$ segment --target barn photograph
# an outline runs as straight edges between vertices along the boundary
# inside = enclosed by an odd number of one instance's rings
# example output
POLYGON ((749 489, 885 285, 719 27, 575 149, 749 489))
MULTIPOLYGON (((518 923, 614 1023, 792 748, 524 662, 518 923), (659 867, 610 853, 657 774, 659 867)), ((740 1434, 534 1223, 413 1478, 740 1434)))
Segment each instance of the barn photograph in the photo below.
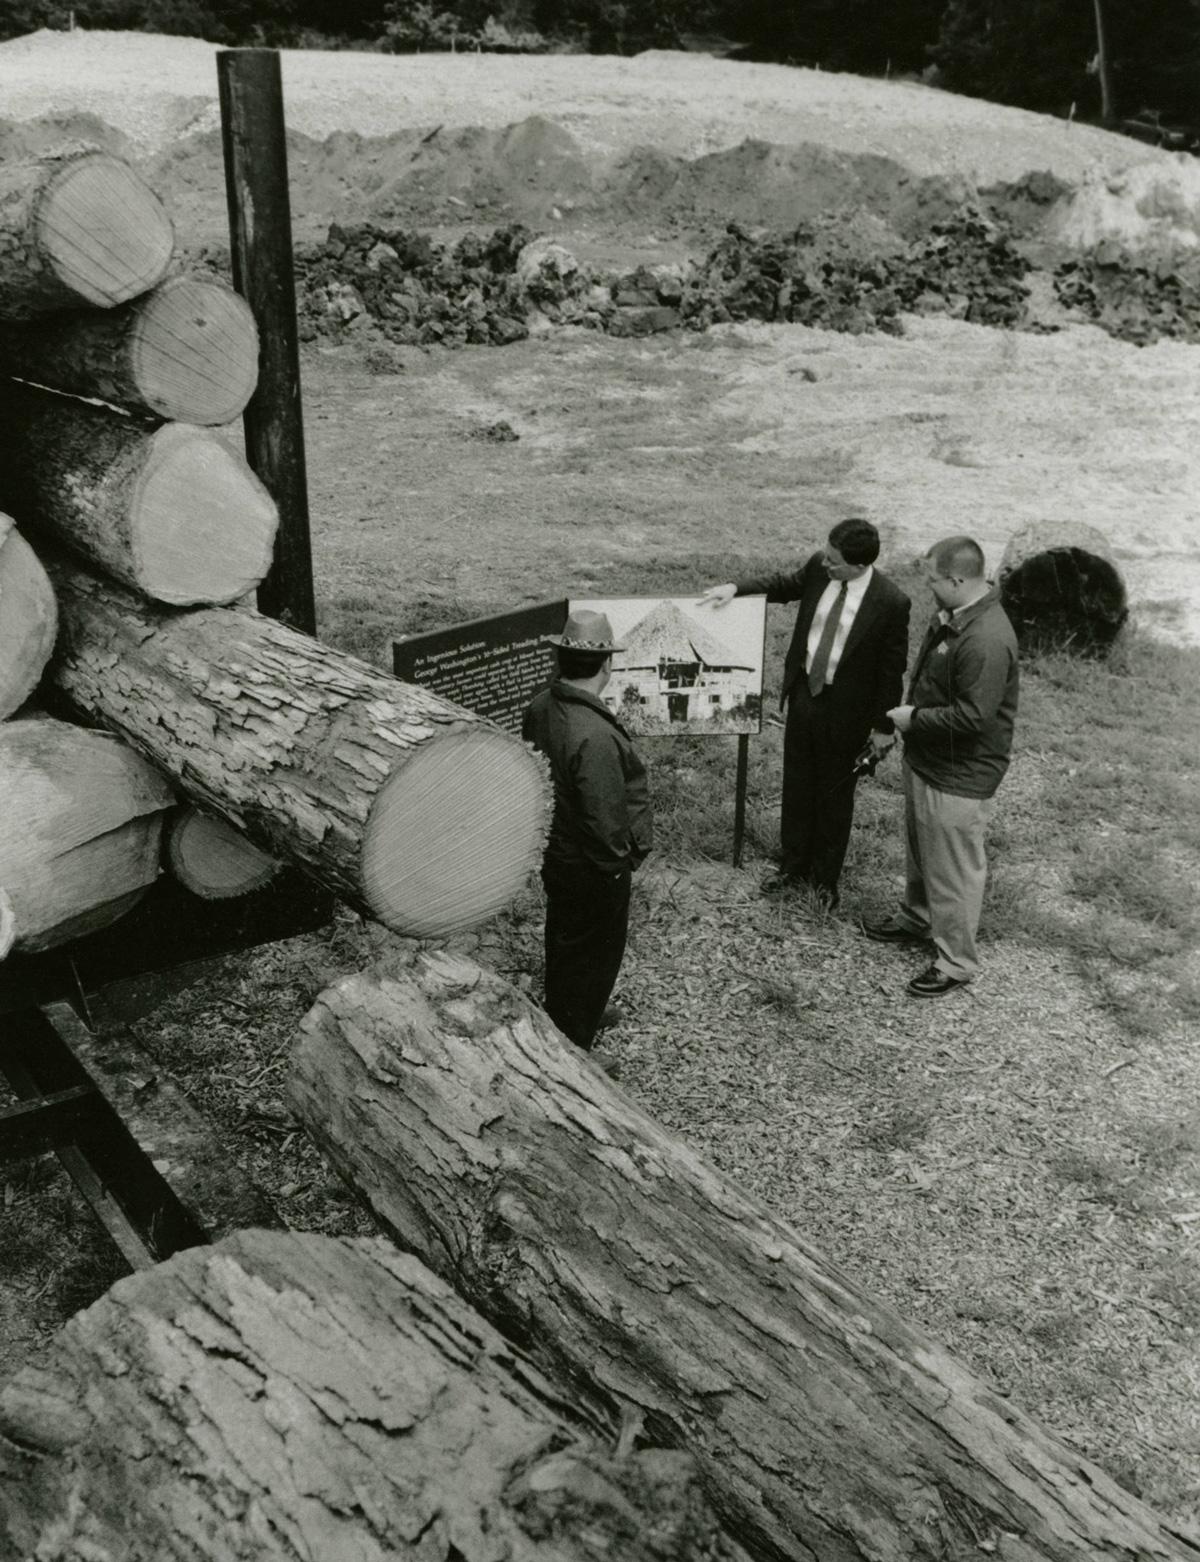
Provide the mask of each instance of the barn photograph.
POLYGON ((612 677, 602 697, 630 732, 644 734, 758 733, 761 723, 765 622, 765 597, 745 597, 719 608, 699 604, 694 597, 612 599, 572 603, 572 608, 586 607, 607 614, 620 648, 614 655, 612 677))

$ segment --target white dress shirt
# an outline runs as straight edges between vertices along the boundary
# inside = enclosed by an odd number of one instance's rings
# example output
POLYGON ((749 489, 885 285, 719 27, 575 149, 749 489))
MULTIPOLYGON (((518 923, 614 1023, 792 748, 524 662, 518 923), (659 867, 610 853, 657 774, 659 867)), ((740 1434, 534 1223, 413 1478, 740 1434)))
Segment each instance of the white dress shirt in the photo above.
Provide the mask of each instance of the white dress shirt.
MULTIPOLYGON (((873 575, 873 567, 869 565, 862 575, 848 582, 846 596, 831 650, 825 676, 826 685, 833 683, 848 635, 873 575)), ((826 621, 843 583, 832 579, 818 601, 807 639, 806 668, 811 666, 826 621)))

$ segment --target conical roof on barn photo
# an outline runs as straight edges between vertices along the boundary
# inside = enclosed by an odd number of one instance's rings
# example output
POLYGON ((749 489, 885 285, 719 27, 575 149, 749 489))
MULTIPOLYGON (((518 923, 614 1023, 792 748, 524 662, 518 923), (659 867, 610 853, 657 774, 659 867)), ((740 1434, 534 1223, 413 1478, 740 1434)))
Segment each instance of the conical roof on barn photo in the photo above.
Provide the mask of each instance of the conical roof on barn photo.
POLYGON ((718 637, 689 617, 673 601, 665 600, 656 604, 625 636, 626 646, 623 653, 614 658, 614 666, 627 669, 657 665, 662 662, 698 662, 711 667, 750 669, 753 665, 726 646, 718 637))

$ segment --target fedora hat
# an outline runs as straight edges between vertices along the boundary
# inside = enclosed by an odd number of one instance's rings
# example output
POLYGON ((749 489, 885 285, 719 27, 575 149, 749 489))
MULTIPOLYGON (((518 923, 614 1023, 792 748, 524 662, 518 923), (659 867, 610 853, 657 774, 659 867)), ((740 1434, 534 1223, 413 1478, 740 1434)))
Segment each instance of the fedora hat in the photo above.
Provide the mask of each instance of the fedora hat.
POLYGON ((550 644, 563 649, 590 652, 603 652, 608 653, 625 650, 625 646, 614 643, 610 621, 605 614, 585 609, 579 609, 569 614, 562 635, 550 635, 545 637, 550 644))

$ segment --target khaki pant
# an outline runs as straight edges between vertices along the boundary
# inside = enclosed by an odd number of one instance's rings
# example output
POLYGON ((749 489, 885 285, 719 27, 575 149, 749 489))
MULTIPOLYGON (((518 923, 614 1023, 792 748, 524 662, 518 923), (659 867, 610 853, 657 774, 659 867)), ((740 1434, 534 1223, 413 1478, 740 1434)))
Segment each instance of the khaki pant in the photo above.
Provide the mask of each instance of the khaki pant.
POLYGON ((906 827, 906 889, 897 922, 933 940, 936 950, 935 967, 944 974, 960 981, 970 980, 978 970, 976 939, 986 881, 985 830, 995 800, 963 797, 930 787, 907 763, 903 766, 906 827))

